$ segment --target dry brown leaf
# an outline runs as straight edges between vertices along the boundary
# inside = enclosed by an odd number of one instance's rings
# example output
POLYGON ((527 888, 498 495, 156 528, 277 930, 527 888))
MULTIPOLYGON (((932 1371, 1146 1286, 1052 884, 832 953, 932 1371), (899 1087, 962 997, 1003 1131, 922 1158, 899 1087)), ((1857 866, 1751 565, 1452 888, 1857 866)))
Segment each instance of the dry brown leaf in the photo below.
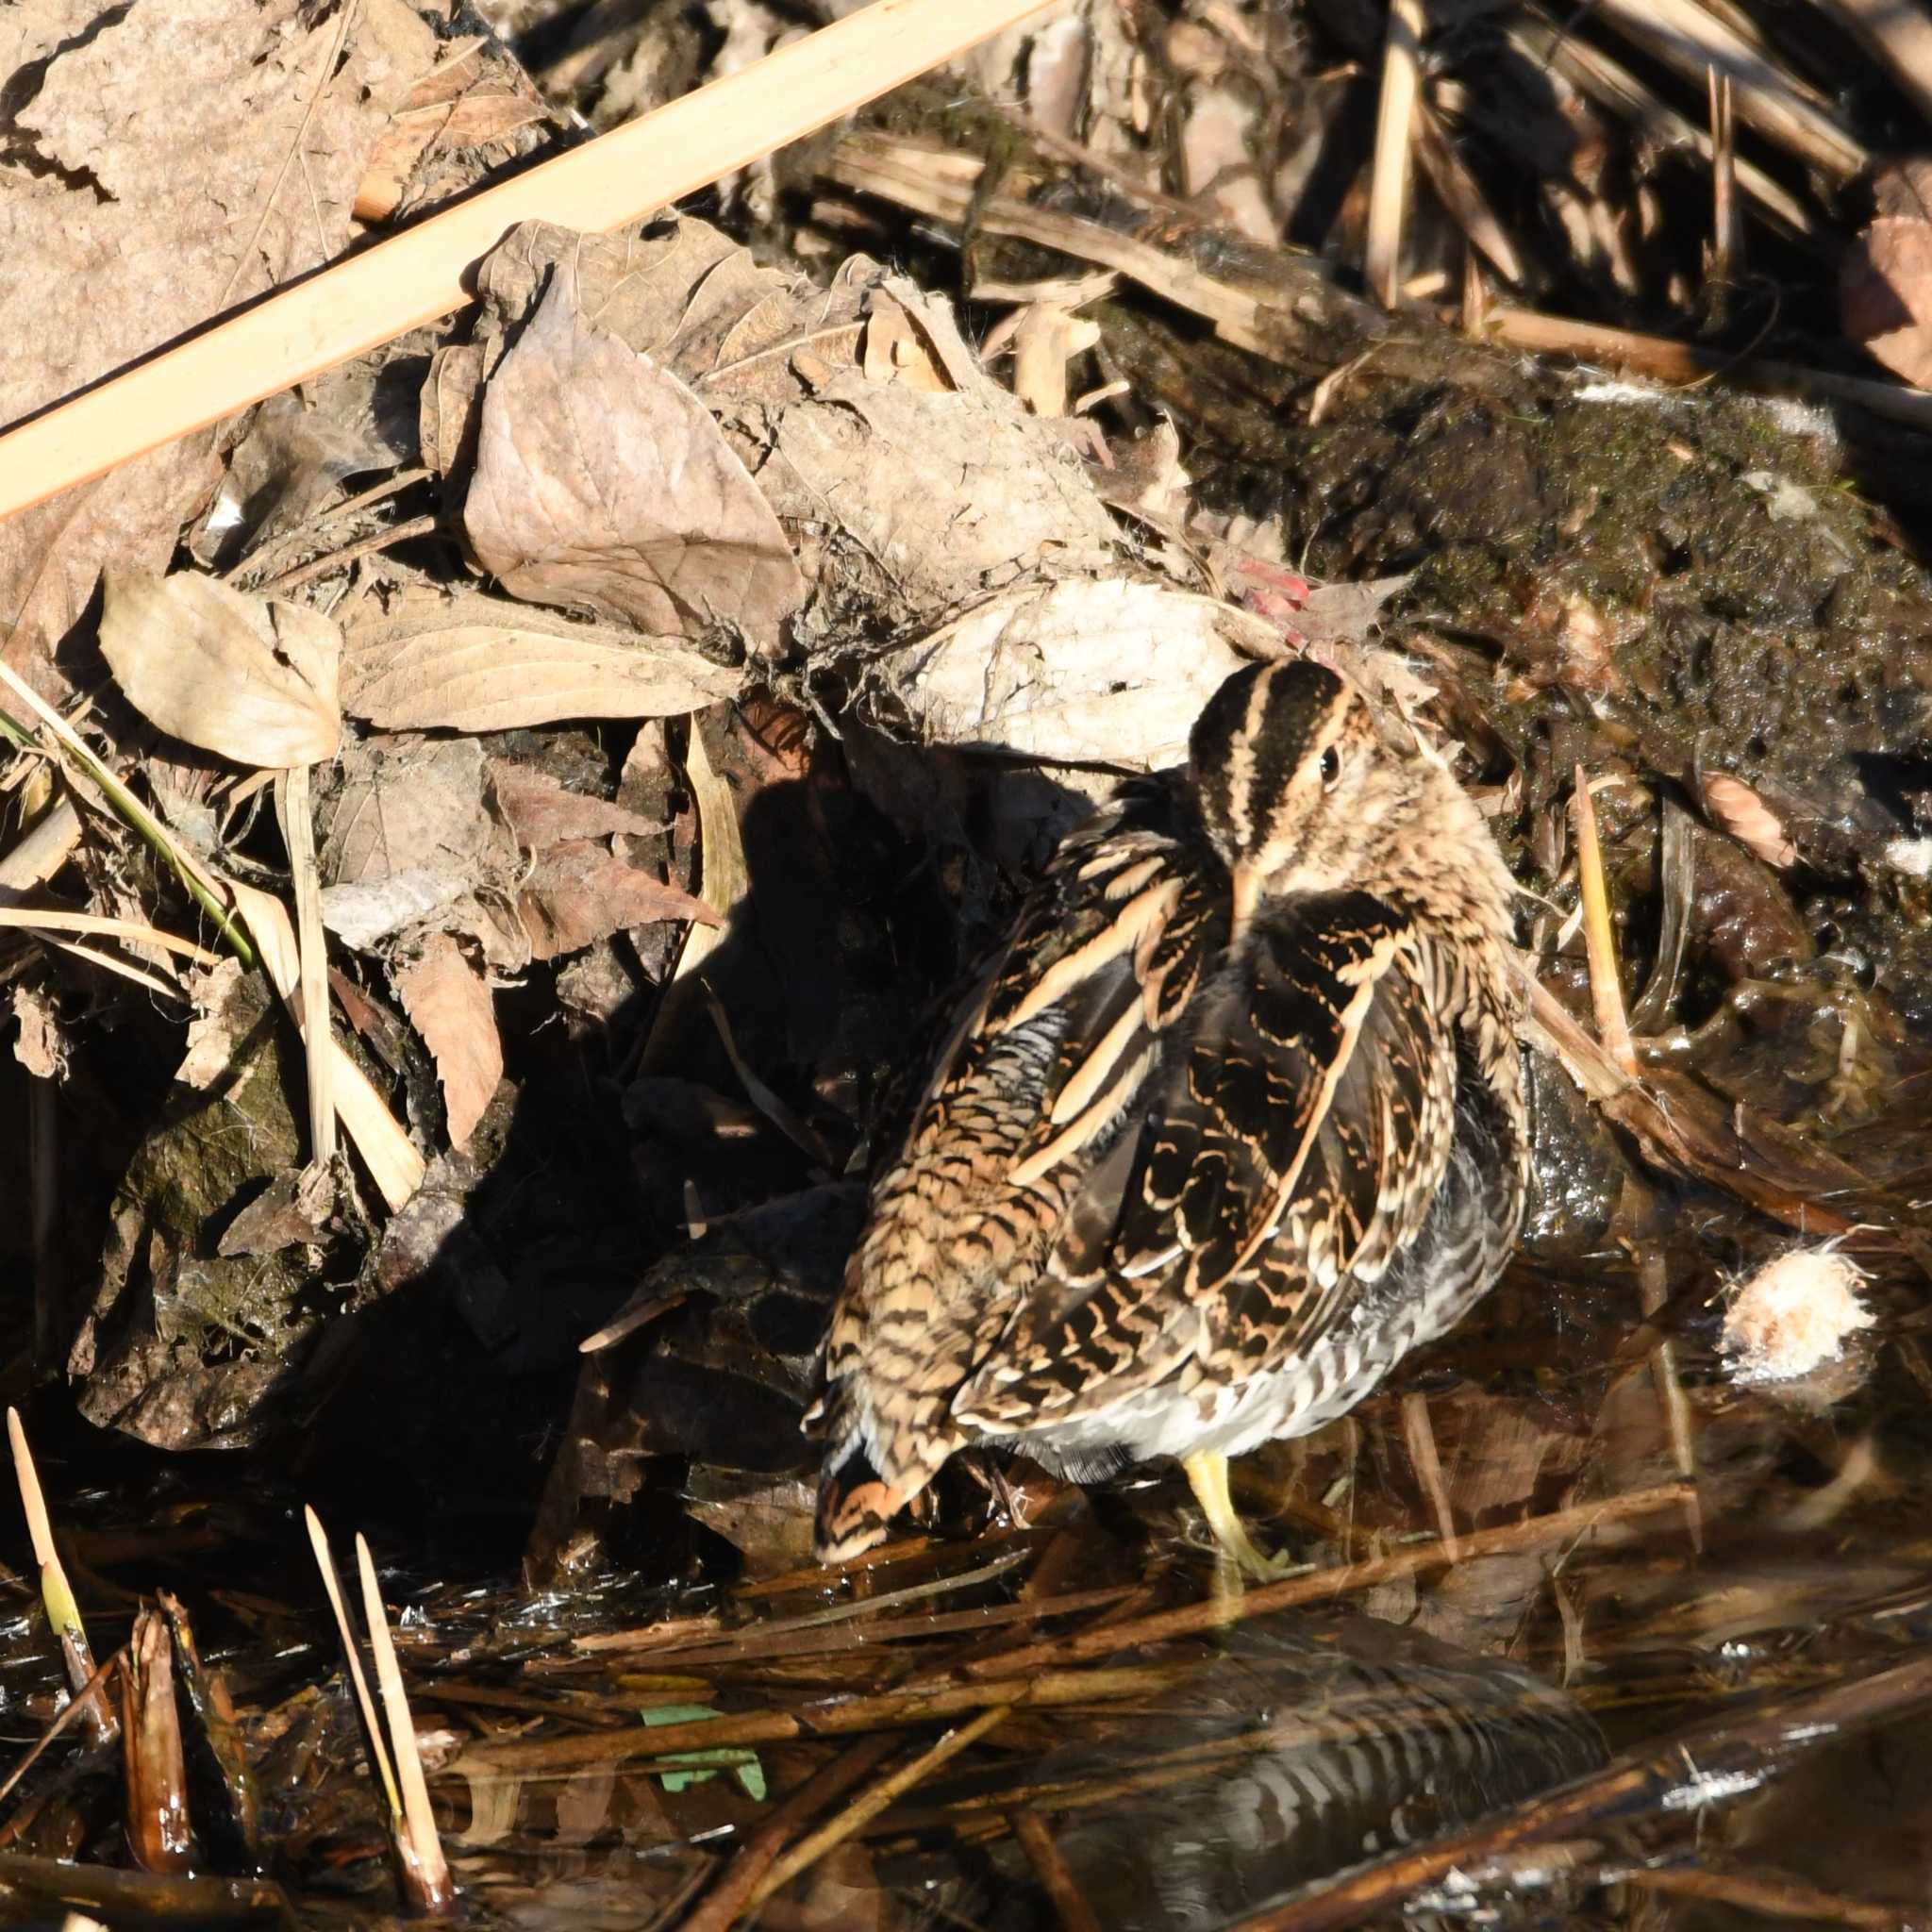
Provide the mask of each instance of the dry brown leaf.
POLYGON ((15 986, 12 994, 12 1011, 18 1028, 14 1043, 14 1056, 32 1076, 42 1079, 64 1079, 66 1074, 67 1043, 51 999, 42 991, 25 986, 15 986))
POLYGON ((1701 803, 1713 823, 1767 863, 1782 870, 1796 862, 1797 852, 1782 823, 1749 784, 1729 774, 1706 773, 1696 778, 1701 803))
POLYGON ((113 569, 107 575, 99 636, 102 652, 128 700, 164 732, 244 764, 279 770, 332 758, 341 741, 337 693, 341 635, 332 620, 308 608, 239 591, 214 578, 189 572, 160 578, 144 571, 113 569))
POLYGON ((447 43, 437 65, 416 81, 402 106, 381 131, 356 196, 355 212, 360 221, 383 221, 395 212, 413 175, 432 146, 454 149, 499 139, 543 117, 542 104, 484 72, 488 42, 479 35, 447 43))
POLYGON ((840 372, 812 397, 786 408, 778 424, 776 447, 758 478, 781 516, 828 525, 875 564, 914 612, 940 614, 1030 574, 1074 575, 1104 567, 1115 549, 1112 523, 1075 457, 1052 426, 1029 415, 1019 400, 982 375, 970 390, 936 394, 870 382, 856 369, 840 372))
POLYGON ((858 292, 836 283, 830 292, 756 262, 747 249, 713 226, 690 217, 675 217, 642 233, 585 234, 538 222, 520 225, 486 258, 477 280, 487 318, 502 328, 528 316, 546 282, 566 267, 575 277, 579 309, 596 318, 597 327, 696 386, 795 338, 802 325, 819 331, 850 324, 857 341, 858 292))
POLYGON ((430 589, 410 590, 384 614, 368 609, 348 627, 344 646, 343 707, 350 714, 391 729, 441 728, 480 733, 575 719, 630 718, 683 714, 739 692, 742 674, 712 661, 674 638, 651 638, 613 626, 587 625, 475 592, 447 597, 430 589))
POLYGON ((1877 215, 1846 250, 1840 273, 1840 317, 1845 333, 1881 363, 1919 387, 1932 386, 1932 162, 1916 157, 1874 170, 1873 188, 1877 215))
POLYGON ((596 841, 583 841, 554 845, 538 859, 519 893, 518 906, 535 958, 546 959, 571 953, 618 929, 664 920, 695 921, 711 926, 719 924, 718 915, 700 899, 624 862, 596 841))
POLYGON ((492 963, 522 964, 521 934, 498 935, 479 902, 495 905, 517 872, 517 858, 511 841, 484 806, 485 758, 475 739, 425 741, 405 738, 345 744, 341 785, 322 816, 323 913, 325 925, 355 949, 367 950, 410 926, 429 923, 471 931, 482 941, 492 963))
POLYGON ((564 841, 594 839, 619 834, 647 836, 667 830, 666 825, 618 805, 571 790, 541 771, 507 760, 491 759, 487 770, 499 811, 521 847, 535 852, 564 841))
POLYGON ((237 997, 248 972, 238 958, 225 958, 217 965, 192 973, 187 986, 197 1011, 188 1025, 184 1056, 174 1076, 177 1082, 204 1091, 230 1074, 236 1060, 241 1038, 236 1022, 237 997))
POLYGON ((434 1059, 444 1098, 450 1145, 459 1150, 465 1147, 503 1077, 503 1055, 489 987, 466 961, 456 941, 444 933, 432 936, 419 959, 394 976, 398 998, 434 1059))
MULTIPOLYGON (((14 422, 185 332, 213 314, 339 254, 347 238, 355 183, 397 86, 381 54, 340 9, 316 17, 297 0, 188 0, 104 9, 96 0, 55 0, 8 17, 7 64, 22 97, 8 100, 17 140, 33 158, 32 170, 11 169, 0 203, 0 259, 15 272, 0 280, 0 332, 32 351, 0 358, 0 422, 14 422)), ((24 666, 68 630, 85 608, 105 565, 164 569, 183 522, 210 494, 218 476, 215 430, 185 438, 0 525, 0 637, 9 633, 8 660, 24 666)))
POLYGON ((781 625, 804 600, 806 589, 778 520, 703 404, 675 375, 589 324, 577 310, 575 274, 557 274, 532 322, 492 375, 484 393, 475 474, 463 508, 464 528, 478 558, 516 597, 595 612, 650 632, 691 635, 724 624, 766 648, 776 644, 781 625))

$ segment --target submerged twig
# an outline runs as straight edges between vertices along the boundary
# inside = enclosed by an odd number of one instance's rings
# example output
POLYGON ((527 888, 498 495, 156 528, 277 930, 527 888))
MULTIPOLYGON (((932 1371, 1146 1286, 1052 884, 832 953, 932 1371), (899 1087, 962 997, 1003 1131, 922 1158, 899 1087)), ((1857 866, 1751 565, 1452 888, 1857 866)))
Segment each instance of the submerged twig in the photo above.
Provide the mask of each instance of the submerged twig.
POLYGON ((1176 1636, 1199 1634, 1281 1609, 1361 1591, 1458 1560, 1471 1561, 1585 1535, 1592 1530, 1681 1505, 1690 1492, 1687 1485, 1668 1484, 1462 1536, 1454 1557, 1442 1541, 1432 1540, 1383 1557, 1349 1563, 1247 1591, 1238 1597, 1210 1599, 1008 1653, 965 1671, 967 1675, 991 1680, 1074 1663, 1176 1636))
MULTIPOLYGON (((1690 1406, 1678 1374, 1673 1343, 1667 1337, 1658 1339, 1651 1350, 1651 1367, 1676 1472, 1691 1483, 1691 1495, 1685 1510, 1692 1550, 1703 1550, 1702 1515, 1694 1483, 1696 1473, 1695 1441, 1690 1406)), ((1653 1321, 1664 1307, 1668 1292, 1662 1255, 1653 1252, 1643 1257, 1639 1270, 1640 1302, 1646 1321, 1653 1321)))
POLYGON ((1428 1410, 1426 1394, 1415 1390, 1402 1396, 1401 1410, 1405 1441, 1422 1487, 1435 1513, 1440 1538, 1449 1562, 1459 1561, 1459 1546, 1454 1524, 1454 1513, 1442 1472, 1428 1410))
POLYGON ((683 1924, 682 1932, 724 1932, 750 1907, 754 1894, 795 1830, 868 1774, 898 1743, 900 1734, 885 1731, 849 1746, 787 1799, 753 1834, 718 1881, 683 1924))
POLYGON ((1064 1932, 1102 1932, 1100 1922, 1077 1883, 1043 1819, 1034 1810, 1019 1810, 1009 1815, 1014 1836, 1041 1886, 1051 1901, 1064 1932))
POLYGON ((839 1816, 778 1858, 752 1893, 749 1903, 755 1907, 838 1845, 858 1832, 868 1822, 945 1762, 979 1740, 1011 1714, 1011 1706, 1003 1704, 988 1710, 944 1737, 903 1768, 875 1783, 839 1816))
POLYGON ((788 1711, 755 1712, 570 1738, 524 1740, 469 1746, 447 1769, 463 1774, 569 1773, 588 1765, 672 1757, 690 1751, 760 1745, 820 1736, 855 1735, 885 1727, 948 1719, 992 1706, 1038 1708, 1126 1702, 1173 1690, 1189 1674, 1187 1665, 1159 1665, 1029 1674, 1024 1685, 1005 1681, 917 1685, 883 1693, 823 1700, 788 1711))
POLYGON ((0 1786, 0 1805, 4 1803, 37 1760, 92 1701, 103 1694, 107 1676, 126 1658, 125 1645, 100 1664, 81 1690, 65 1705, 0 1786))
POLYGON ((1741 1873, 1682 1865, 1649 1867, 1620 1867, 1603 1874, 1603 1880, 1657 1893, 1718 1901, 1757 1917, 1796 1920, 1860 1928, 1867 1932, 1903 1932, 1921 1922, 1918 1915, 1906 1907, 1859 1901, 1825 1891, 1791 1878, 1762 1872, 1741 1873))

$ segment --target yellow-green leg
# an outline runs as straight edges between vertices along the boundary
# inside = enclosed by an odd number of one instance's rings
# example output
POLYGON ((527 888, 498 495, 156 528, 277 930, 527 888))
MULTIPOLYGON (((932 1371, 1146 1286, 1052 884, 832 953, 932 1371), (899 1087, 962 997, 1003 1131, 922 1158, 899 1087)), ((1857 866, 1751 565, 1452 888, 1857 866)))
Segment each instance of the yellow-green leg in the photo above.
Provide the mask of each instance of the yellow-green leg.
POLYGON ((1218 1453, 1203 1451, 1182 1457, 1182 1465, 1195 1496, 1220 1545, 1245 1576, 1263 1582, 1278 1579, 1297 1567, 1291 1555, 1265 1556, 1250 1539, 1238 1516, 1229 1490, 1227 1457, 1218 1453))

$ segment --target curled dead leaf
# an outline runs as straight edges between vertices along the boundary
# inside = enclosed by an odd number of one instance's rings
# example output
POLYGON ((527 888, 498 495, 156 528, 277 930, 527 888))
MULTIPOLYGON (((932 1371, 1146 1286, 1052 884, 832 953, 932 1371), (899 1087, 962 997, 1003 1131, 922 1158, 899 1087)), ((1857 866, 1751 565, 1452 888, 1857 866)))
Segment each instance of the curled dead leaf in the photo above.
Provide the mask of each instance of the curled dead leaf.
POLYGON ((804 602, 806 588, 778 519, 705 406, 670 371, 590 325, 578 310, 575 273, 556 273, 534 318, 496 370, 484 393, 475 476, 463 508, 464 528, 478 559, 512 594, 531 601, 587 609, 652 632, 691 635, 724 623, 762 645, 775 644, 780 625, 804 602))
POLYGON ((161 729, 186 741, 248 765, 277 770, 332 758, 341 741, 337 683, 342 634, 331 620, 308 608, 235 590, 217 579, 186 572, 163 577, 140 570, 111 571, 107 575, 99 639, 103 654, 128 700, 161 729))
POLYGON ((466 1146, 504 1074, 503 1054, 489 987, 468 963, 456 941, 446 933, 430 937, 419 959, 395 974, 396 990, 405 1010, 430 1051, 443 1093, 450 1143, 458 1151, 466 1146))
POLYGON ((1698 780, 1700 802, 1712 823, 1767 863, 1782 870, 1795 863, 1798 854, 1783 824, 1752 787, 1728 774, 1702 774, 1698 780))

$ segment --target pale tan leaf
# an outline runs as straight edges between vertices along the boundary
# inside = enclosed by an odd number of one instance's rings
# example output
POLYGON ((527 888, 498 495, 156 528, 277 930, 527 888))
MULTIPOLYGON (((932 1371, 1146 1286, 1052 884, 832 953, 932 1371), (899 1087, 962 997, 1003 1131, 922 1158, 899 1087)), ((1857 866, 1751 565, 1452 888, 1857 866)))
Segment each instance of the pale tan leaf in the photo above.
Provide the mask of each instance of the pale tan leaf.
POLYGON ((331 758, 341 741, 337 694, 341 633, 330 619, 304 608, 240 591, 214 578, 186 572, 163 578, 140 570, 112 570, 107 575, 100 632, 101 650, 129 701, 160 728, 184 741, 245 764, 278 770, 331 758))
POLYGON ((1046 760, 1101 761, 1146 771, 1184 759, 1188 728, 1208 695, 1248 658, 1280 657, 1286 647, 1268 623, 1209 598, 1122 578, 1030 587, 993 597, 928 637, 883 660, 879 669, 929 738, 949 744, 995 746, 1046 760))
POLYGON ((616 626, 581 624, 500 599, 469 592, 447 598, 426 590, 405 596, 387 615, 367 615, 352 625, 345 640, 344 708, 353 715, 390 729, 442 728, 482 733, 575 719, 676 716, 737 693, 743 681, 741 673, 713 662, 675 638, 646 637, 616 626))
POLYGON ((804 600, 806 588, 778 519, 706 408, 681 381, 649 358, 590 325, 577 311, 575 275, 557 273, 534 318, 495 371, 484 393, 476 469, 463 509, 464 529, 478 558, 516 597, 585 609, 655 632, 691 635, 724 623, 767 648, 776 643, 780 625, 804 600))
POLYGON ((431 937, 419 959, 395 975, 396 991, 406 1012, 434 1058, 444 1098, 450 1143, 458 1150, 466 1146, 503 1076, 503 1055, 489 986, 469 965, 455 940, 443 933, 431 937))

